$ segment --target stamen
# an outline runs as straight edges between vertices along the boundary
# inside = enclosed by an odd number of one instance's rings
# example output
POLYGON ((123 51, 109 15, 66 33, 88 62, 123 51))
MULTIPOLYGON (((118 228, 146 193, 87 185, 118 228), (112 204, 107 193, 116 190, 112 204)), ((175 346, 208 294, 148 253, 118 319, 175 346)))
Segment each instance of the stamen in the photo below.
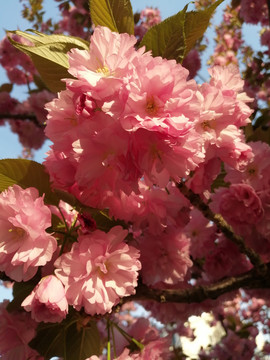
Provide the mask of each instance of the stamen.
POLYGON ((146 107, 146 111, 149 115, 153 116, 157 115, 158 111, 159 111, 159 107, 156 103, 153 97, 147 99, 146 107))
POLYGON ((101 68, 98 68, 96 71, 97 73, 104 74, 102 75, 106 77, 110 75, 110 69, 105 65, 101 68))

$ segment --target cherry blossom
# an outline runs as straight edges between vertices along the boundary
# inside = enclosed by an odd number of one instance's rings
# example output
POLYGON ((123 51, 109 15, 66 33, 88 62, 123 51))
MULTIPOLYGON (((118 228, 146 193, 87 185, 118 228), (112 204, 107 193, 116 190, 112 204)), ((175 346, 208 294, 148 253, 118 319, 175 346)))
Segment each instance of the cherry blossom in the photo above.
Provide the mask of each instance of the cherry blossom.
POLYGON ((68 306, 63 285, 55 276, 51 275, 44 278, 42 278, 38 284, 31 293, 22 303, 22 307, 27 311, 31 311, 31 316, 35 321, 40 322, 61 322, 66 316, 68 312, 68 306))
POLYGON ((16 281, 26 281, 32 278, 36 273, 39 266, 44 266, 52 257, 57 246, 55 238, 51 235, 46 233, 46 229, 51 226, 51 213, 48 207, 44 203, 43 197, 39 197, 38 190, 32 187, 23 190, 19 185, 15 185, 0 193, 0 226, 2 235, 0 243, 0 269, 5 272, 7 276, 16 281))
POLYGON ((140 270, 141 265, 138 259, 139 255, 139 251, 123 241, 128 232, 119 226, 114 226, 107 234, 99 230, 95 230, 91 234, 78 236, 78 243, 74 243, 70 252, 63 254, 55 263, 56 269, 55 274, 63 283, 65 287, 68 303, 78 310, 84 307, 85 312, 91 315, 98 314, 104 314, 111 311, 113 306, 117 304, 121 298, 133 294, 137 283, 138 270, 140 270))

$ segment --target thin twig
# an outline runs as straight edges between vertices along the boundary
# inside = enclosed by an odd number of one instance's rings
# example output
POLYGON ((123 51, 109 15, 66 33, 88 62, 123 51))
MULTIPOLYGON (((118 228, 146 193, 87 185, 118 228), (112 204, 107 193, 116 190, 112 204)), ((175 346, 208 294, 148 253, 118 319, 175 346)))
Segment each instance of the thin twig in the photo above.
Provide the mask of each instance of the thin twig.
POLYGON ((37 118, 34 114, 30 114, 26 113, 20 114, 2 113, 0 115, 0 119, 18 120, 28 120, 32 121, 35 125, 41 128, 44 128, 45 126, 45 125, 40 123, 37 118))

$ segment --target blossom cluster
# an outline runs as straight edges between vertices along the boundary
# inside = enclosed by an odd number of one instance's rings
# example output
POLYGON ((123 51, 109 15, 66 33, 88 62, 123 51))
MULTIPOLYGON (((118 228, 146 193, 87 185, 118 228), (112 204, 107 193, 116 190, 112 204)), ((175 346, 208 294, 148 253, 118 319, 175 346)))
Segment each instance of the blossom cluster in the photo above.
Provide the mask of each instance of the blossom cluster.
POLYGON ((227 68, 215 67, 210 71, 211 81, 198 86, 194 80, 187 81, 188 71, 175 61, 154 57, 140 49, 136 51, 134 47, 136 39, 130 35, 112 33, 109 29, 98 27, 91 38, 90 51, 74 49, 69 54, 70 72, 76 79, 66 79, 67 89, 59 94, 59 98, 47 105, 48 115, 46 134, 53 142, 52 149, 48 155, 45 164, 56 187, 70 191, 88 205, 101 208, 107 207, 108 200, 112 197, 119 198, 122 193, 129 195, 133 192, 139 194, 138 183, 143 178, 148 187, 158 186, 165 188, 171 179, 178 181, 216 157, 235 168, 243 168, 252 156, 251 148, 245 144, 242 132, 240 128, 248 123, 251 112, 246 103, 250 101, 243 91, 243 83, 236 68, 227 68))
MULTIPOLYGON (((96 27, 88 50, 73 49, 68 53, 70 78, 64 80, 67 86, 55 99, 45 90, 38 95, 33 93, 24 105, 35 112, 39 122, 43 123, 47 110, 48 114, 45 134, 53 143, 44 164, 54 187, 72 194, 82 207, 78 212, 60 200, 58 207, 48 206, 35 188, 10 187, 0 194, 0 226, 3 236, 0 241, 0 269, 10 281, 23 282, 32 281, 36 284, 21 304, 25 311, 11 319, 5 308, 1 308, 3 329, 10 320, 11 325, 9 334, 0 333, 0 353, 14 358, 17 349, 25 357, 39 358, 27 345, 35 335, 37 322, 61 322, 69 314, 69 306, 86 315, 84 326, 89 317, 99 319, 108 313, 126 329, 117 334, 116 359, 170 359, 170 336, 163 336, 144 319, 137 319, 112 312, 122 299, 135 294, 139 281, 151 289, 189 289, 194 285, 207 285, 226 276, 235 276, 253 268, 249 259, 231 242, 182 195, 177 184, 182 182, 209 203, 212 210, 222 215, 239 235, 244 236, 249 246, 259 253, 265 261, 270 261, 269 195, 270 181, 270 149, 267 144, 259 142, 246 143, 242 128, 250 123, 251 110, 248 105, 252 99, 247 96, 238 69, 232 65, 227 67, 215 66, 209 70, 210 81, 198 85, 191 77, 187 69, 175 61, 153 56, 143 48, 136 49, 137 37, 126 34, 117 34, 104 27, 96 27), (23 336, 13 327, 13 320, 20 324, 21 318, 29 323, 29 331, 23 336), (210 188, 222 169, 226 172, 224 187, 210 188), (110 219, 110 227, 101 230, 102 224, 93 217, 96 212, 110 219), (144 347, 140 352, 127 348, 130 339, 137 338, 144 347), (10 340, 13 335, 15 345, 13 350, 10 340), (43 110, 42 105, 46 100, 50 101, 43 110)), ((217 307, 223 300, 208 300, 194 308, 193 304, 156 304, 149 301, 141 302, 155 318, 165 323, 176 322, 178 330, 184 332, 182 323, 188 316, 215 307, 217 319, 230 317, 230 302, 226 311, 217 307)), ((233 350, 248 358, 254 349, 255 328, 239 351, 237 344, 238 336, 224 320, 227 327, 227 340, 210 355, 224 357, 233 350)), ((10 111, 19 111, 20 106, 4 93, 10 111)), ((158 14, 152 9, 146 16, 158 22, 158 14)), ((228 35, 225 40, 228 47, 239 46, 228 35)), ((98 321, 100 334, 105 333, 103 319, 98 321)), ((69 8, 65 10, 68 19, 73 10, 69 8)), ((64 22, 60 25, 70 31, 69 24, 64 22)), ((236 327, 239 332, 243 329, 238 323, 236 327)), ((94 355, 88 359, 97 360, 98 356, 94 355)))

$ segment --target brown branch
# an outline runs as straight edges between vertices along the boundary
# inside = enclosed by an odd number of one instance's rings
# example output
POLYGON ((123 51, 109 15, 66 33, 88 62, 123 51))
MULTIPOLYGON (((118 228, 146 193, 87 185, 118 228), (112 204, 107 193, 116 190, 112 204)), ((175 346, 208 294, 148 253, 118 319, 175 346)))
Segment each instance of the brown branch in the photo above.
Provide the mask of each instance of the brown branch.
POLYGON ((32 121, 35 125, 41 128, 44 128, 45 126, 45 125, 40 123, 37 118, 34 114, 29 114, 25 113, 21 114, 1 113, 3 114, 0 114, 0 119, 18 120, 28 120, 32 121))
POLYGON ((255 268, 243 274, 233 277, 226 278, 210 285, 200 286, 195 286, 191 288, 178 290, 168 290, 152 289, 143 284, 139 284, 136 290, 136 294, 122 299, 124 302, 136 300, 153 300, 162 303, 166 302, 183 303, 199 303, 208 299, 216 299, 220 296, 226 293, 237 290, 241 288, 247 289, 270 288, 270 262, 265 264, 266 272, 262 277, 255 268))
POLYGON ((243 238, 239 235, 235 234, 232 228, 225 220, 220 214, 216 214, 212 212, 212 211, 207 204, 205 204, 198 194, 196 194, 191 190, 183 183, 177 183, 176 185, 183 195, 188 198, 192 205, 198 209, 203 213, 205 217, 214 223, 217 227, 226 237, 237 245, 241 253, 247 255, 256 270, 259 274, 263 275, 268 271, 265 265, 258 254, 251 248, 246 245, 243 238))

